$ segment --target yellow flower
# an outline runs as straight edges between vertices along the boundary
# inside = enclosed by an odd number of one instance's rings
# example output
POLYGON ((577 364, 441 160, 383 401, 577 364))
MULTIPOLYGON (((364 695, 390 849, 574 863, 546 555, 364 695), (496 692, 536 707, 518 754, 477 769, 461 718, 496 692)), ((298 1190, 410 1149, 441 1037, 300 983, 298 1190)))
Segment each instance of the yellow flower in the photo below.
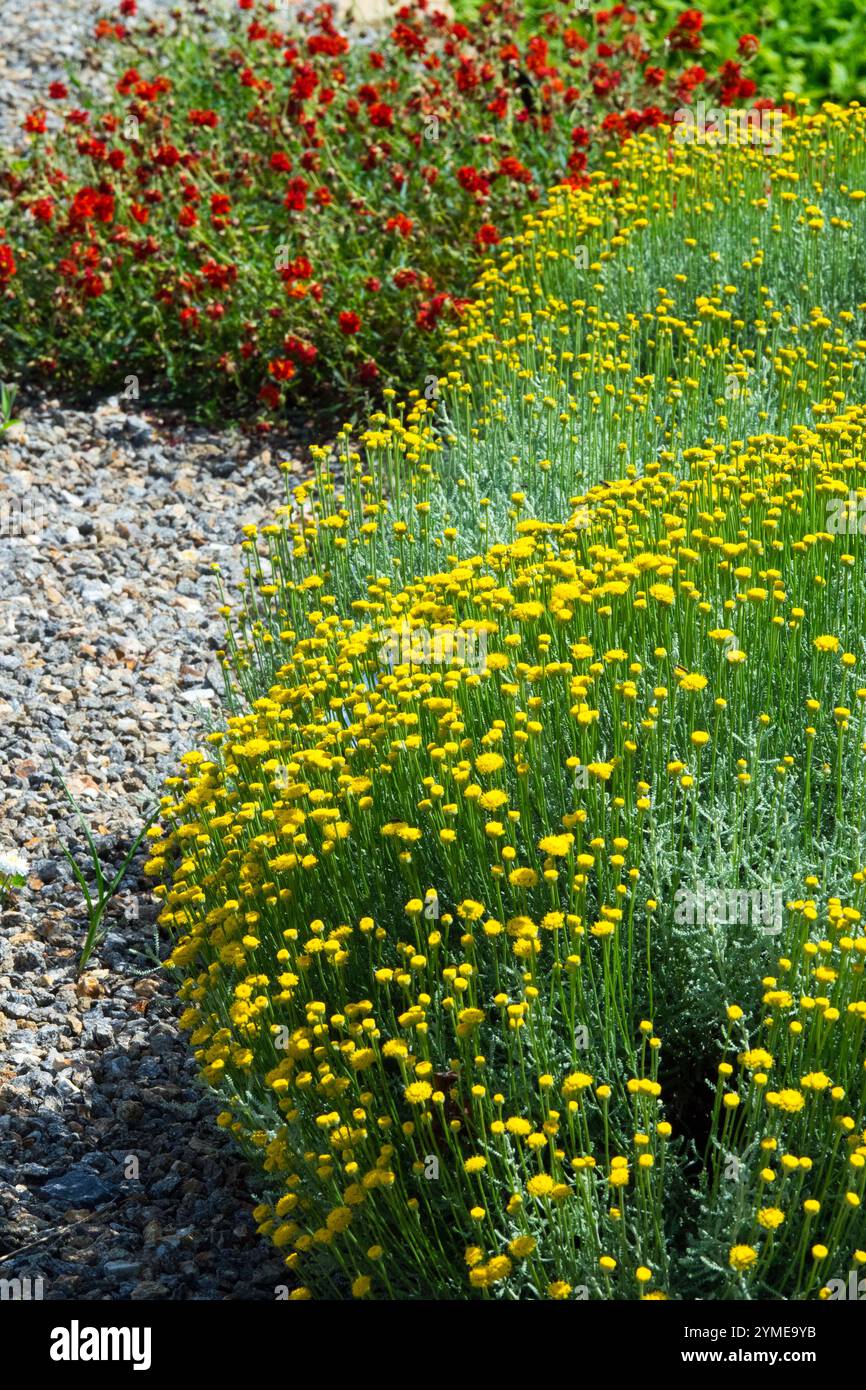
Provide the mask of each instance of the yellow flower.
POLYGON ((547 1174, 538 1174, 531 1178, 526 1184, 527 1190, 532 1196, 538 1197, 542 1197, 550 1195, 556 1185, 552 1177, 547 1174))
POLYGON ((499 771, 504 765, 504 758, 499 754, 491 752, 487 752, 480 755, 475 761, 475 766, 478 773, 482 775, 488 775, 499 771))
POLYGON ((539 849, 544 853, 552 857, 565 857, 569 854, 574 841, 573 835, 569 834, 548 835, 539 841, 539 849))
POLYGON ((407 1101, 413 1105, 422 1105, 433 1095, 433 1088, 429 1083, 421 1081, 410 1083, 405 1089, 404 1094, 407 1101))
POLYGON ((688 673, 683 675, 679 681, 679 688, 687 692, 698 693, 704 690, 708 683, 707 678, 698 673, 688 673))
POLYGON ((773 1207, 767 1207, 758 1212, 757 1219, 760 1225, 767 1230, 775 1230, 783 1224, 785 1218, 784 1214, 779 1208, 773 1207))

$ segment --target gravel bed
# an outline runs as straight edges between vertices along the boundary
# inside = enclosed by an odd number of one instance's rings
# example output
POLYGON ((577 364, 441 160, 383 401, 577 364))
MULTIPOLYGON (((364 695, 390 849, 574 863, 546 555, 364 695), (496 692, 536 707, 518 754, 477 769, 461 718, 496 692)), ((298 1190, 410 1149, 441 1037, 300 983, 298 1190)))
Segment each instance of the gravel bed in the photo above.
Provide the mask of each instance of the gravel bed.
POLYGON ((239 528, 271 518, 285 487, 272 446, 161 425, 108 404, 87 413, 48 403, 22 411, 22 423, 0 438, 0 849, 24 851, 30 863, 28 883, 0 915, 0 1278, 42 1278, 44 1298, 272 1298, 284 1268, 254 1233, 246 1168, 214 1123, 215 1105, 196 1079, 186 1045, 173 1026, 178 1009, 150 957, 155 911, 137 861, 109 913, 109 933, 79 982, 74 973, 85 930, 82 896, 59 850, 60 840, 85 855, 81 829, 60 796, 52 764, 60 768, 96 834, 106 863, 119 865, 174 762, 219 715, 222 675, 214 654, 221 641, 212 563, 218 562, 229 585, 239 577, 239 528))

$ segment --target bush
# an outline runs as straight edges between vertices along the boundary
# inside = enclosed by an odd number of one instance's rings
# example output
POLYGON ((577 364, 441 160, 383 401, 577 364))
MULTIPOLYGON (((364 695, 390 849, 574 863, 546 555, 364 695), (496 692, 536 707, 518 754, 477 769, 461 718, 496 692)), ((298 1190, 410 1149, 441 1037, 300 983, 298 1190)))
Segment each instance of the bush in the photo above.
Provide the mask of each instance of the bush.
POLYGON ((638 1298, 830 1297, 864 1254, 864 796, 862 512, 866 493, 862 396, 866 347, 856 297, 866 244, 862 110, 786 122, 780 154, 734 144, 676 148, 641 135, 584 189, 561 188, 484 274, 476 304, 453 335, 438 409, 423 398, 370 421, 363 462, 344 435, 336 467, 321 450, 316 489, 298 488, 278 523, 247 535, 248 582, 237 611, 226 602, 229 697, 248 699, 172 780, 151 851, 196 1057, 225 1104, 221 1117, 261 1170, 260 1224, 299 1281, 294 1296, 638 1298))
MULTIPOLYGON (((703 7, 706 51, 710 58, 726 55, 741 36, 751 31, 760 41, 760 50, 751 70, 752 78, 781 92, 787 88, 819 99, 831 96, 840 101, 866 98, 866 27, 861 0, 826 0, 818 7, 806 0, 764 0, 758 5, 749 0, 718 0, 703 7)), ((679 0, 655 0, 653 7, 659 14, 658 32, 664 31, 681 11, 679 0)))
POLYGON ((256 410, 271 417, 288 400, 346 401, 392 377, 418 382, 435 371, 434 329, 459 314, 485 251, 515 229, 546 187, 560 176, 581 180, 592 152, 666 119, 699 95, 729 105, 752 101, 756 85, 731 61, 713 77, 698 63, 700 43, 650 51, 635 12, 623 6, 592 16, 564 5, 535 31, 523 32, 520 11, 508 0, 487 3, 470 29, 417 2, 400 8, 389 31, 363 37, 340 33, 326 4, 286 21, 268 5, 245 0, 226 14, 186 3, 173 21, 100 23, 110 101, 54 83, 45 106, 27 116, 31 153, 6 171, 0 217, 15 264, 3 275, 0 314, 10 367, 80 391, 95 388, 179 400, 201 415, 256 410))

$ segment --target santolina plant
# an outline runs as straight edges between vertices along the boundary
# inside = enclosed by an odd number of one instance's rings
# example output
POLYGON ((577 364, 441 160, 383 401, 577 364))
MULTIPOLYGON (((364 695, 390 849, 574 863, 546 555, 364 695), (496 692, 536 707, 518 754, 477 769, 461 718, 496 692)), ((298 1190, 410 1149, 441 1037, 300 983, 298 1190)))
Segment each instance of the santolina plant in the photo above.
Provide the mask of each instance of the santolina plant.
POLYGON ((230 716, 171 780, 150 851, 193 1047, 231 1130, 260 1170, 259 1222, 297 1280, 293 1297, 807 1298, 835 1296, 866 1258, 862 1203, 866 1162, 864 815, 863 542, 850 499, 865 497, 862 312, 855 296, 864 247, 863 111, 832 108, 785 124, 782 152, 728 143, 693 148, 642 135, 584 189, 560 188, 483 274, 476 301, 451 339, 439 406, 422 398, 369 423, 363 460, 343 439, 333 464, 322 450, 316 487, 297 489, 274 525, 247 536, 248 578, 238 606, 225 605, 230 716), (724 890, 725 901, 783 900, 779 913, 680 911, 724 890), (463 633, 450 661, 429 643, 393 653, 389 633, 463 633), (584 238, 592 250, 585 270, 574 253, 584 238))
POLYGON ((151 401, 168 395, 211 413, 231 408, 271 418, 287 400, 322 391, 345 399, 396 377, 416 381, 436 371, 435 329, 459 314, 485 250, 521 226, 521 217, 556 178, 582 182, 589 159, 632 133, 668 120, 699 96, 722 108, 753 103, 758 91, 744 68, 755 52, 750 41, 711 70, 701 64, 700 17, 690 10, 672 22, 666 43, 649 44, 636 9, 559 4, 533 27, 512 0, 490 0, 470 25, 454 22, 423 0, 401 6, 382 30, 361 36, 338 28, 329 4, 302 9, 247 0, 223 8, 184 2, 169 19, 135 19, 135 0, 122 0, 119 18, 96 25, 109 100, 57 81, 24 122, 30 150, 0 177, 0 317, 7 367, 77 389, 109 389, 151 401))

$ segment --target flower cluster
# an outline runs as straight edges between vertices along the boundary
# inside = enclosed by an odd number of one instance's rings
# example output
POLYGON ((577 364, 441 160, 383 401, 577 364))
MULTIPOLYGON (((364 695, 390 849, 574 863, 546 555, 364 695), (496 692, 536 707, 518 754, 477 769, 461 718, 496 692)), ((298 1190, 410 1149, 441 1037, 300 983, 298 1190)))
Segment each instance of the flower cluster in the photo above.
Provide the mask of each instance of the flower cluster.
POLYGON ((204 21, 198 6, 181 7, 172 21, 135 21, 135 4, 123 4, 121 21, 97 26, 114 95, 106 107, 53 82, 44 104, 28 115, 29 155, 4 173, 2 216, 9 242, 0 244, 0 317, 13 365, 35 368, 51 380, 120 390, 132 372, 139 394, 179 396, 199 410, 254 407, 265 421, 287 401, 325 382, 348 396, 399 374, 418 381, 435 368, 430 333, 459 314, 484 253, 513 231, 555 178, 584 182, 591 159, 635 133, 664 123, 699 99, 724 107, 753 102, 757 93, 740 54, 712 72, 699 63, 700 30, 686 10, 663 49, 653 52, 634 9, 562 4, 533 26, 511 0, 486 0, 472 26, 450 20, 424 0, 409 0, 374 42, 341 31, 328 4, 297 13, 252 0, 240 0, 231 19, 204 21))
POLYGON ((227 693, 235 711, 170 780, 150 852, 195 1056, 225 1105, 220 1118, 256 1160, 262 1176, 258 1221, 297 1279, 296 1296, 579 1298, 830 1297, 864 1257, 866 869, 860 856, 866 800, 862 499, 866 499, 866 407, 866 343, 855 271, 866 245, 865 112, 831 108, 786 122, 781 153, 723 138, 690 149, 644 133, 584 187, 562 186, 483 274, 477 299, 449 339, 438 403, 419 396, 372 417, 357 453, 347 429, 271 526, 246 529, 247 580, 238 605, 225 601, 227 693), (780 922, 680 920, 675 902, 708 881, 736 893, 775 883, 785 899, 780 922), (384 656, 383 635, 401 630, 461 634, 461 643, 420 644, 384 656))

